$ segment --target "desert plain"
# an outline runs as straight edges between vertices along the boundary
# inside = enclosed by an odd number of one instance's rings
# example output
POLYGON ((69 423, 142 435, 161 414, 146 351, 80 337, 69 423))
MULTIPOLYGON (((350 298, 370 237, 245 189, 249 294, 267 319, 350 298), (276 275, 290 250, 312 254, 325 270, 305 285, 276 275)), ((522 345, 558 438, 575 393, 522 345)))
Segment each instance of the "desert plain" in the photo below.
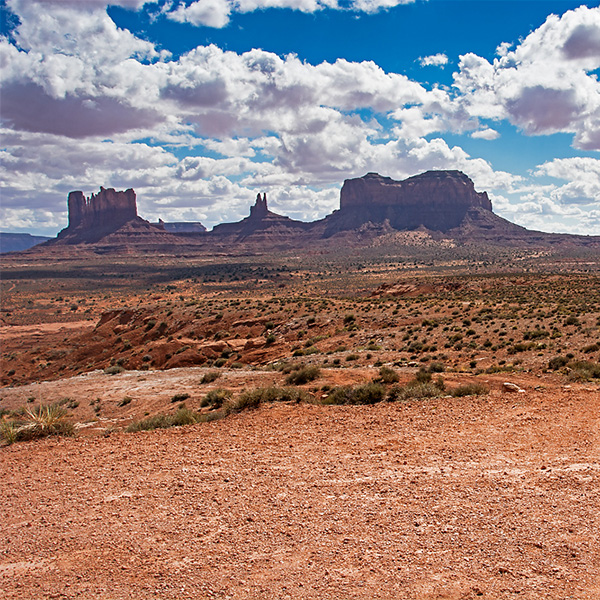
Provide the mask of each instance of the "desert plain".
POLYGON ((8 255, 2 259, 1 476, 0 590, 7 599, 243 598, 558 599, 592 600, 600 596, 600 260, 592 253, 432 247, 412 241, 411 253, 380 248, 326 252, 222 255, 209 257, 8 255), (45 409, 58 417, 60 435, 37 436, 45 409))

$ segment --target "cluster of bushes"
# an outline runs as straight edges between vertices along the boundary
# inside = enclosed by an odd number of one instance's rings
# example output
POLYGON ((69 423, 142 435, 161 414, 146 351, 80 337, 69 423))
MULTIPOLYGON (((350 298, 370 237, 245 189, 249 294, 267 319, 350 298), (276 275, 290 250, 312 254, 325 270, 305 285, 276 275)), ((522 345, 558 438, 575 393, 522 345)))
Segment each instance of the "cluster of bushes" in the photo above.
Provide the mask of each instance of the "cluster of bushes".
POLYGON ((193 411, 182 405, 177 410, 174 414, 163 414, 155 415, 131 424, 126 431, 134 431, 151 430, 198 423, 209 422, 222 419, 231 414, 258 407, 261 403, 270 402, 298 402, 307 401, 311 398, 305 391, 290 387, 277 387, 273 386, 249 390, 234 398, 231 390, 219 389, 209 391, 201 402, 201 407, 209 407, 209 412, 199 412, 193 411))
POLYGON ((572 360, 572 355, 569 356, 558 356, 551 359, 548 364, 548 369, 556 371, 565 368, 570 378, 575 381, 586 381, 592 379, 600 379, 600 364, 592 362, 572 360))
POLYGON ((66 411, 58 404, 42 405, 35 408, 27 408, 13 419, 0 421, 0 438, 6 444, 11 444, 15 442, 29 440, 51 436, 65 435, 69 436, 74 434, 74 426, 67 418, 66 411))
POLYGON ((443 380, 440 376, 433 379, 431 372, 427 370, 420 370, 413 379, 404 385, 393 385, 388 389, 382 384, 399 381, 393 369, 383 366, 380 370, 380 376, 377 381, 357 386, 344 386, 332 389, 320 402, 324 404, 333 405, 347 404, 352 405, 361 405, 373 404, 383 401, 404 401, 416 399, 433 398, 447 395, 458 397, 487 394, 490 390, 487 386, 477 383, 464 384, 452 389, 448 390, 443 380))

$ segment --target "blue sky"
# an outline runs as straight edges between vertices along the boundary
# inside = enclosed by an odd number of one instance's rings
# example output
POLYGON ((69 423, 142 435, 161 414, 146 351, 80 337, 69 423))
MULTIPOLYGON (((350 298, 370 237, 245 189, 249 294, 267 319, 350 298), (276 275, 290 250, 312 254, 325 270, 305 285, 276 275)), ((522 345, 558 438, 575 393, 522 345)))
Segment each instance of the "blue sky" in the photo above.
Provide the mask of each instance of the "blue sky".
POLYGON ((338 207, 342 180, 374 171, 399 179, 430 169, 461 169, 473 179, 479 191, 488 190, 496 213, 531 229, 600 234, 600 9, 597 2, 470 0, 160 0, 1 0, 2 30, 0 61, 3 66, 1 163, 2 193, 0 210, 2 230, 53 235, 67 224, 66 195, 77 188, 87 195, 102 187, 135 188, 140 215, 151 220, 200 220, 208 226, 245 217, 257 191, 267 191, 273 211, 306 221, 320 218, 338 207))

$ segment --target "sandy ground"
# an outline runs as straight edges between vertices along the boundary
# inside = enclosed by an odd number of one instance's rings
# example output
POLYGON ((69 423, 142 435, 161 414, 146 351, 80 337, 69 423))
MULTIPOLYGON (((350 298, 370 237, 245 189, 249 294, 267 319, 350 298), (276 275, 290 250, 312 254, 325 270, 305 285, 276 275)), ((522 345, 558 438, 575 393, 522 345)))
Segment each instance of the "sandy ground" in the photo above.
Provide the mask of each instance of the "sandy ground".
POLYGON ((6 599, 78 598, 107 600, 159 598, 300 599, 503 599, 507 598, 595 600, 600 597, 600 391, 597 386, 552 384, 535 391, 534 380, 523 394, 502 393, 496 386, 488 397, 449 398, 365 407, 334 407, 276 404, 208 424, 144 433, 43 440, 0 448, 0 591, 6 599))

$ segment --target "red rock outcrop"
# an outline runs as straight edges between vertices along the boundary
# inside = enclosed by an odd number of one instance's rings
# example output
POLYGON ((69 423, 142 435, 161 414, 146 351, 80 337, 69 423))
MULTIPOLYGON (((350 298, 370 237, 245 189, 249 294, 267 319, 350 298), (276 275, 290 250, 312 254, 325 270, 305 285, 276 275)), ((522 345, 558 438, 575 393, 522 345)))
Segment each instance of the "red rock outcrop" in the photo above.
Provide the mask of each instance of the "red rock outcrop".
POLYGON ((250 242, 265 246, 272 245, 276 246, 280 243, 289 244, 292 239, 305 235, 310 228, 311 224, 291 219, 268 210, 266 194, 259 193, 255 203, 250 209, 250 215, 241 221, 234 223, 227 223, 216 225, 210 233, 211 241, 228 238, 236 242, 250 242))
POLYGON ((68 244, 89 243, 95 243, 103 238, 120 230, 126 225, 131 229, 142 232, 148 231, 153 233, 164 232, 164 228, 159 224, 151 224, 137 216, 136 196, 134 190, 117 191, 112 188, 105 189, 101 187, 98 194, 93 194, 87 199, 81 191, 73 191, 69 193, 68 202, 69 226, 61 231, 53 242, 68 244))
POLYGON ((106 189, 101 186, 99 194, 93 194, 87 199, 81 191, 73 191, 69 193, 68 200, 69 224, 67 229, 81 228, 86 229, 102 229, 109 228, 114 230, 129 221, 137 217, 136 196, 134 190, 130 188, 125 191, 117 191, 113 188, 106 189))
POLYGON ((357 227, 367 222, 380 223, 387 221, 393 229, 411 229, 423 226, 431 230, 444 231, 459 226, 470 209, 481 209, 491 212, 492 206, 486 192, 476 192, 472 181, 461 171, 429 171, 399 182, 375 173, 369 173, 363 177, 345 181, 341 191, 340 208, 332 217, 330 225, 335 229, 341 230, 357 227))

